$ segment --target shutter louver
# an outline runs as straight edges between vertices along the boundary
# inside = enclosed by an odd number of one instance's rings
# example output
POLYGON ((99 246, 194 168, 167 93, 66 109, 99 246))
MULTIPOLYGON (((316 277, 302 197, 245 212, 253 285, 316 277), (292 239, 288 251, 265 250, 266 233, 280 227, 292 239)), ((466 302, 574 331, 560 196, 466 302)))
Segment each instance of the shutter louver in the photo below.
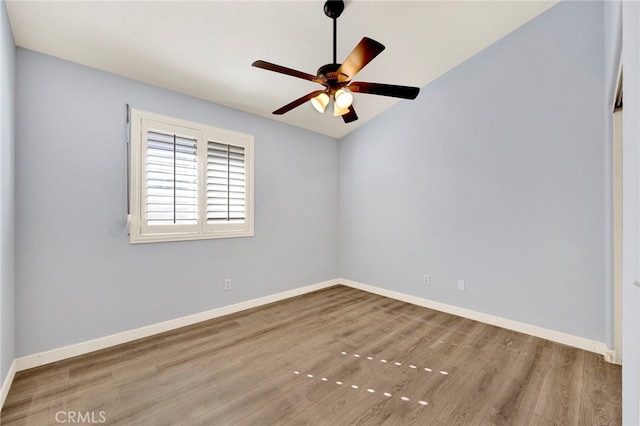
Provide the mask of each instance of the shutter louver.
POLYGON ((246 207, 246 176, 245 151, 243 147, 208 141, 207 151, 207 223, 220 223, 224 222, 239 223, 245 221, 246 207))
POLYGON ((146 203, 147 225, 196 224, 198 220, 198 179, 197 142, 194 138, 162 133, 155 131, 147 131, 146 171, 146 203))

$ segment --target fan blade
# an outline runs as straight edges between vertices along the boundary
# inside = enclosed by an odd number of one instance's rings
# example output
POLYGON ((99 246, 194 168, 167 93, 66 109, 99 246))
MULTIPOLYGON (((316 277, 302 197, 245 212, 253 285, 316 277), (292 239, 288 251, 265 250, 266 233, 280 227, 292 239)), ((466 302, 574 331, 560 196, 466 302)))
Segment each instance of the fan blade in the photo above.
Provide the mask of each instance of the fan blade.
POLYGON ((342 116, 343 119, 345 123, 349 123, 358 120, 358 117, 353 106, 349 106, 349 112, 343 115, 342 116))
POLYGON ((281 115, 299 106, 322 93, 327 92, 324 90, 317 90, 299 98, 288 104, 273 112, 273 114, 277 115, 281 115))
POLYGON ((367 37, 364 37, 345 60, 337 72, 338 74, 338 81, 343 82, 351 80, 354 76, 372 60, 385 49, 385 46, 378 42, 367 37))
POLYGON ((353 92, 370 94, 393 97, 408 99, 415 99, 419 93, 420 88, 416 87, 393 85, 376 83, 358 82, 354 82, 346 87, 353 92))
POLYGON ((253 67, 261 68, 267 70, 292 76, 307 80, 316 82, 322 84, 326 83, 320 78, 316 76, 289 68, 278 65, 264 61, 259 60, 252 63, 253 67))

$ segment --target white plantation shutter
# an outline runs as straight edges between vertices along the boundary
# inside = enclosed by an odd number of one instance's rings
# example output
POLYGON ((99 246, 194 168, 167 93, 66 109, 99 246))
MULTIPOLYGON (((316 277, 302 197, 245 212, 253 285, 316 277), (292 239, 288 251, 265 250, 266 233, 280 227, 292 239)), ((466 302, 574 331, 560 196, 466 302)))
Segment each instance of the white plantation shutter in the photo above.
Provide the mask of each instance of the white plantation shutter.
POLYGON ((197 139, 153 131, 148 131, 147 136, 146 199, 146 213, 147 225, 188 224, 196 224, 198 220, 198 182, 197 139))
POLYGON ((253 136, 132 109, 131 114, 131 209, 130 242, 135 243, 246 236, 253 235, 253 136))
POLYGON ((246 213, 246 178, 245 151, 244 147, 208 141, 207 162, 207 223, 244 222, 246 213))

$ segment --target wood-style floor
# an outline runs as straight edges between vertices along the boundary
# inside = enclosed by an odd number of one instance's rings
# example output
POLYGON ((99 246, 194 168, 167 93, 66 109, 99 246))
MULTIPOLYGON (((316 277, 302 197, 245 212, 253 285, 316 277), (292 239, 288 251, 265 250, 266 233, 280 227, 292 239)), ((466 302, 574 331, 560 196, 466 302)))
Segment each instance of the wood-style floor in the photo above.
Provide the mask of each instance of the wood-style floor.
POLYGON ((105 425, 253 425, 463 425, 580 425, 621 424, 621 368, 604 361, 602 356, 514 332, 345 287, 339 286, 209 321, 123 345, 17 373, 1 414, 1 425, 58 425, 70 415, 105 425))

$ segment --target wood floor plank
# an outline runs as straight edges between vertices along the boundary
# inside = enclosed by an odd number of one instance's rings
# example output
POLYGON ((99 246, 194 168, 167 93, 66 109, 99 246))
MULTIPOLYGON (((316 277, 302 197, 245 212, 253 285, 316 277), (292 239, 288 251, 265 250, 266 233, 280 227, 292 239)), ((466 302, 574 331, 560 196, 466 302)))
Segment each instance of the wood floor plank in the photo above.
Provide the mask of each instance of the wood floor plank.
POLYGON ((107 425, 392 425, 524 425, 529 424, 616 425, 621 423, 621 368, 605 362, 601 356, 507 330, 341 286, 336 286, 135 341, 75 358, 17 373, 0 416, 2 426, 54 425, 57 411, 104 413, 107 425))
POLYGON ((519 353, 509 369, 509 377, 505 380, 503 388, 497 395, 495 402, 486 419, 486 423, 500 425, 529 424, 534 416, 534 409, 540 394, 545 377, 548 372, 544 367, 550 363, 552 352, 550 342, 535 338, 529 337, 527 343, 519 353))
POLYGON ((543 386, 534 411, 537 418, 544 423, 570 425, 578 425, 580 401, 580 394, 583 378, 583 366, 585 351, 561 345, 555 345, 549 366, 550 371, 545 376, 543 386))
POLYGON ((621 373, 621 367, 608 364, 603 358, 591 353, 586 353, 584 359, 584 369, 582 385, 579 417, 578 424, 601 425, 615 425, 618 418, 618 414, 615 408, 616 402, 621 400, 621 385, 620 381, 621 373))

